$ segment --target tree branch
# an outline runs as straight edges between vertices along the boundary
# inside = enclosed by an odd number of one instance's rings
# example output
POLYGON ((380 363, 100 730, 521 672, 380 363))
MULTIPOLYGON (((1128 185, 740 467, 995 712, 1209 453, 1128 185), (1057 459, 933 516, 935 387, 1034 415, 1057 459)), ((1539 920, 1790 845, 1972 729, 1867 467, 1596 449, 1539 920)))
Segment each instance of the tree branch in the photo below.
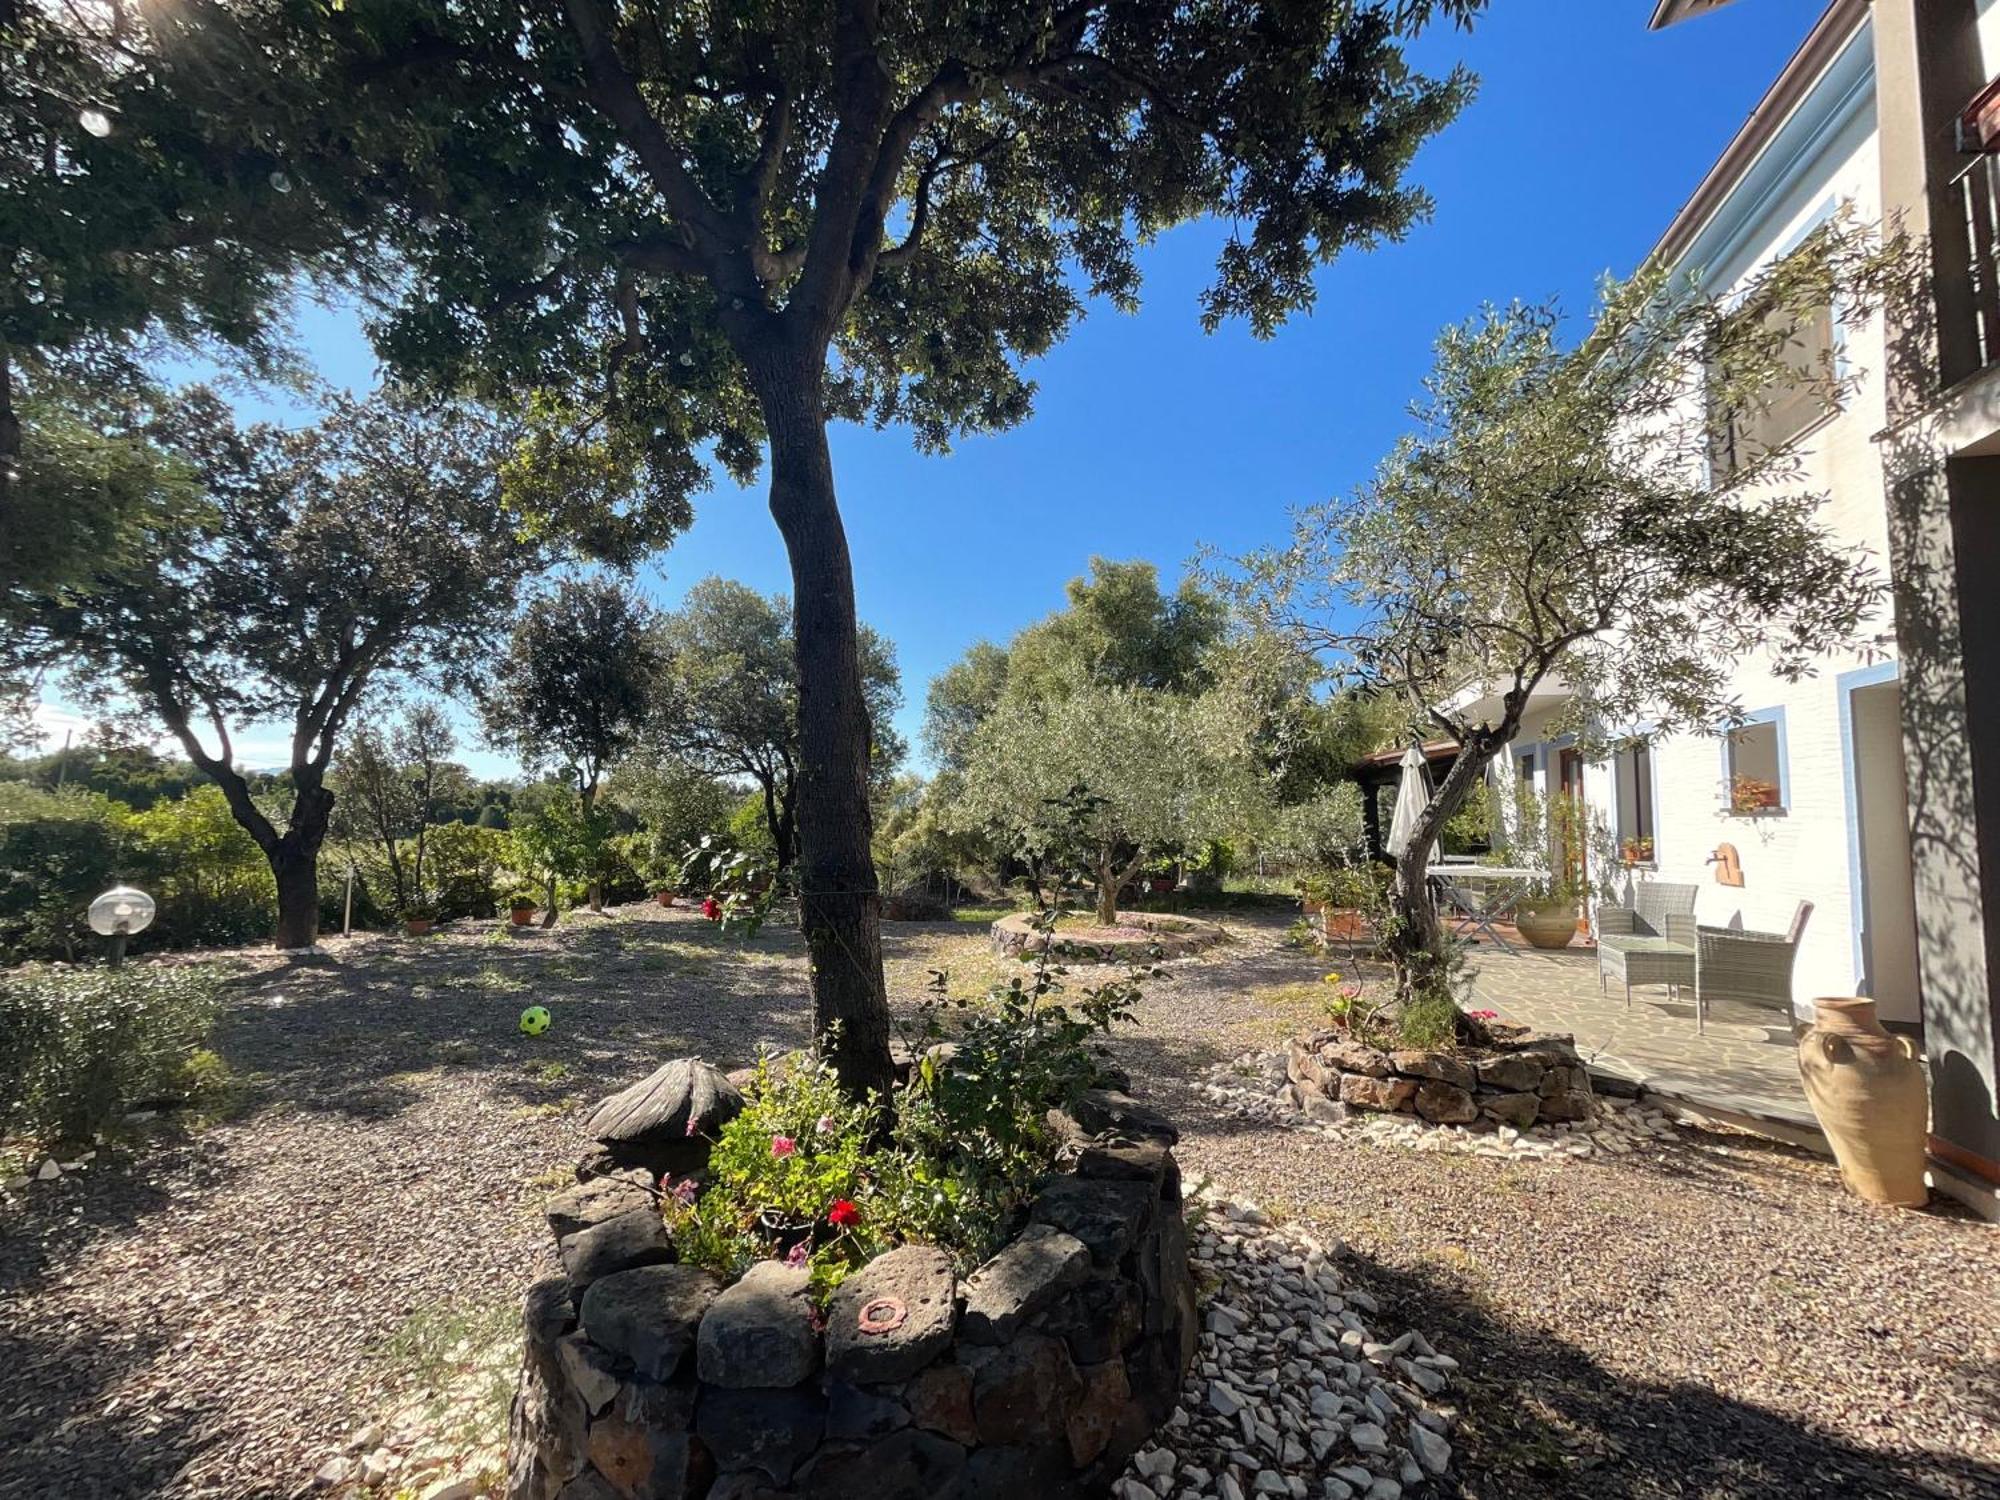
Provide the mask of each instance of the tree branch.
POLYGON ((667 202, 704 269, 719 281, 727 277, 728 253, 736 236, 683 163, 681 148, 673 142, 647 106, 636 82, 619 58, 600 0, 564 0, 564 7, 580 44, 595 100, 616 125, 667 202))

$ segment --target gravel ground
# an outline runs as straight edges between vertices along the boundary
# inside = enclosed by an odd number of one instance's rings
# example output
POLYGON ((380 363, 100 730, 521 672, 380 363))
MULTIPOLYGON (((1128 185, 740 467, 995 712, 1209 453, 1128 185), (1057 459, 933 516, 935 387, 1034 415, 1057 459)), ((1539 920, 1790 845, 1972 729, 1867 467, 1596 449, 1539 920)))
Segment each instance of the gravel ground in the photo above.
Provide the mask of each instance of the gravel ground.
MULTIPOLYGON (((549 1265, 538 1203, 580 1149, 582 1108, 668 1056, 693 1051, 730 1064, 803 1038, 803 963, 791 934, 774 931, 738 950, 685 914, 640 906, 519 937, 464 923, 422 940, 359 938, 306 963, 238 953, 238 991, 217 1046, 253 1084, 250 1112, 231 1122, 117 1151, 0 1207, 0 1498, 296 1495, 326 1457, 439 1381, 439 1349, 501 1328, 525 1281, 549 1265), (556 1029, 536 1042, 518 1037, 513 1019, 532 1000, 553 1006, 556 1029)), ((1343 1250, 1341 1271, 1461 1363, 1463 1425, 1452 1435, 1468 1496, 2000 1496, 2000 1236, 1958 1215, 1880 1212, 1845 1197, 1828 1163, 1744 1136, 1697 1134, 1615 1162, 1523 1162, 1353 1144, 1236 1119, 1198 1092, 1204 1070, 1305 1021, 1322 964, 1279 946, 1280 921, 1254 920, 1228 949, 1169 966, 1118 1045, 1139 1089, 1182 1120, 1184 1166, 1343 1250)), ((930 967, 950 965, 954 991, 976 990, 995 968, 980 931, 915 925, 890 929, 892 991, 913 1002, 930 967)))

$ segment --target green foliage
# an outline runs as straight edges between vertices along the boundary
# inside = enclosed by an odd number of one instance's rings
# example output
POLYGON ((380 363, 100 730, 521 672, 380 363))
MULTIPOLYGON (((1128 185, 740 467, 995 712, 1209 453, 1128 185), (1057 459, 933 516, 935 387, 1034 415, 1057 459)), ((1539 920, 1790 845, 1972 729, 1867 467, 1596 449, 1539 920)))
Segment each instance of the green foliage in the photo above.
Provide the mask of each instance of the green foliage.
POLYGON ((1309 876, 1323 876, 1355 865, 1364 851, 1365 827, 1360 789, 1351 783, 1338 783, 1309 800, 1278 809, 1267 844, 1269 850, 1309 876))
POLYGON ((1437 1049, 1450 1047, 1456 1043, 1461 1012, 1449 993, 1433 988, 1404 1000, 1395 1017, 1397 1037, 1404 1046, 1415 1049, 1437 1049))
POLYGON ((517 622, 501 668, 481 704, 489 737, 498 745, 513 751, 527 767, 560 771, 589 803, 613 760, 636 742, 650 709, 652 684, 665 661, 656 638, 654 612, 631 587, 604 578, 566 578, 531 599, 517 622))
POLYGON ((75 788, 59 794, 16 783, 0 783, 0 960, 13 961, 35 956, 73 958, 96 947, 83 916, 91 899, 117 882, 132 841, 130 814, 101 795, 75 788))
POLYGON ((214 1068, 195 1061, 215 1014, 219 978, 199 967, 132 964, 116 969, 96 967, 66 971, 25 969, 0 978, 0 1137, 47 1141, 85 1142, 138 1106, 184 1100, 200 1077, 214 1068))
MULTIPOLYGON (((782 595, 766 596, 736 581, 709 576, 692 586, 679 609, 665 617, 660 636, 668 658, 659 682, 649 743, 658 757, 673 760, 718 780, 748 778, 758 790, 737 809, 729 831, 740 845, 770 848, 781 864, 790 865, 796 851, 795 779, 800 761, 796 654, 790 602, 782 595), (761 832, 749 826, 753 819, 764 823, 761 832)), ((903 696, 892 643, 864 624, 859 627, 858 650, 863 697, 873 729, 870 772, 875 785, 885 784, 907 751, 891 724, 903 696)))
POLYGON ((147 945, 178 947, 243 944, 268 934, 276 904, 275 884, 265 855, 235 819, 220 789, 203 785, 179 800, 161 801, 130 820, 151 891, 158 903, 158 915, 147 945))
POLYGON ((1109 921, 1116 892, 1153 858, 1203 846, 1259 820, 1266 789, 1251 746, 1241 703, 1223 688, 1195 698, 1136 688, 1085 688, 1033 712, 1002 710, 978 730, 956 817, 958 826, 998 828, 1023 858, 1079 862, 1099 883, 1099 916, 1109 921))
POLYGON ((1132 1016, 1144 970, 1083 990, 1073 1005, 1062 1002, 1063 971, 1044 954, 1026 977, 1013 976, 976 1005, 949 999, 945 975, 938 973, 910 1040, 924 1049, 909 1082, 889 1100, 850 1100, 830 1066, 812 1055, 760 1060, 743 1112, 722 1129, 710 1158, 708 1184, 663 1182, 663 1209, 682 1259, 732 1277, 756 1259, 789 1254, 810 1269, 815 1288, 824 1295, 852 1269, 898 1243, 938 1244, 966 1270, 988 1257, 1053 1161, 1060 1142, 1047 1125, 1047 1111, 1070 1103, 1100 1075, 1093 1042, 1132 1016))

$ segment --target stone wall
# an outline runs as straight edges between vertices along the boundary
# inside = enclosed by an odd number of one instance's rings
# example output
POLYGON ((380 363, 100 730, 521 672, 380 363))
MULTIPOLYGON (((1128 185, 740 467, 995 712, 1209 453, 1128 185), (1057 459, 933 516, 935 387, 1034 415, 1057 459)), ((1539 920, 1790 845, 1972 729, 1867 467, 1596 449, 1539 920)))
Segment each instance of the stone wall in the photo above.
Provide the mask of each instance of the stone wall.
MULTIPOLYGON (((1174 914, 1120 911, 1117 926, 1109 929, 1083 925, 1058 926, 1052 938, 1057 955, 1083 961, 1121 962, 1185 956, 1223 942, 1229 934, 1218 924, 1174 914)), ((990 929, 995 952, 1003 956, 1019 957, 1038 952, 1051 940, 1036 927, 1033 913, 1017 912, 996 920, 990 929)))
POLYGON ((642 1166, 591 1178, 547 1206, 567 1274, 535 1283, 525 1300, 525 1360, 510 1422, 509 1500, 851 1500, 1033 1500, 1106 1495, 1129 1458, 1172 1412, 1198 1336, 1172 1125, 1122 1094, 1088 1094, 1062 1123, 1074 1136, 1073 1164, 1046 1183, 1013 1241, 962 1281, 941 1250, 898 1248, 850 1275, 820 1316, 806 1297, 806 1272, 769 1260, 727 1287, 706 1272, 676 1263, 642 1166))
POLYGON ((1301 1109, 1311 1116, 1326 1117, 1352 1110, 1413 1114, 1431 1123, 1525 1129, 1535 1124, 1589 1120, 1594 1108, 1588 1073, 1570 1037, 1525 1032, 1481 1050, 1384 1050, 1355 1040, 1344 1033, 1328 1031, 1293 1039, 1289 1045, 1287 1073, 1301 1109))

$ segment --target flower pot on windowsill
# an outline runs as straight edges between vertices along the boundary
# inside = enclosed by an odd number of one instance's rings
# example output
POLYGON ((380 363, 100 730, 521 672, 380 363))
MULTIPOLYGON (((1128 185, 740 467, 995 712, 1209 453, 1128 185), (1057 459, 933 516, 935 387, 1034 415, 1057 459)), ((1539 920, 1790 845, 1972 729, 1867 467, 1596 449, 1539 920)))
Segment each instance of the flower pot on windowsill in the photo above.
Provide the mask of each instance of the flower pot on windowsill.
POLYGON ((1524 903, 1517 907, 1513 923, 1525 941, 1533 948, 1553 951, 1567 947, 1576 936, 1577 922, 1575 906, 1568 902, 1534 904, 1524 903))
POLYGON ((1649 837, 1632 837, 1624 840, 1621 845, 1620 855, 1622 863, 1628 867, 1654 864, 1654 840, 1649 837))

